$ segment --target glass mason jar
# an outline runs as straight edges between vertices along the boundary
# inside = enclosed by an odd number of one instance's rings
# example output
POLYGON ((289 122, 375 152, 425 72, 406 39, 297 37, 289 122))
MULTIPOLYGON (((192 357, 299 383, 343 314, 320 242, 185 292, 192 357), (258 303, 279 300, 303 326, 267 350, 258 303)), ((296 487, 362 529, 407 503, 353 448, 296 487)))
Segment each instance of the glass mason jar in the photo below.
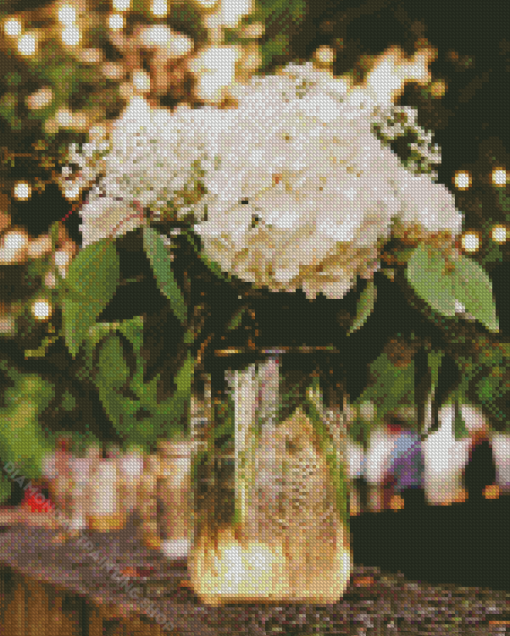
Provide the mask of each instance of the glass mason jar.
POLYGON ((207 432, 205 446, 195 452, 193 469, 194 497, 194 539, 188 565, 194 589, 203 602, 210 605, 244 602, 263 602, 334 603, 342 596, 350 578, 351 562, 348 491, 345 464, 345 434, 341 403, 329 376, 330 352, 272 349, 255 352, 219 351, 204 362, 204 395, 209 394, 212 423, 207 432), (323 395, 327 395, 328 409, 323 395))

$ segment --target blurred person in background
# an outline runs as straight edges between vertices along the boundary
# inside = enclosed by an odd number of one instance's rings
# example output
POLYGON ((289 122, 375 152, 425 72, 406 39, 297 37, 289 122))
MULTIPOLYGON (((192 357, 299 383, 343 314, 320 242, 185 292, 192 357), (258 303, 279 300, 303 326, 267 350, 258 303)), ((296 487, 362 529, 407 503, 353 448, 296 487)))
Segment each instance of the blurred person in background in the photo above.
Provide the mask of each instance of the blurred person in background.
POLYGON ((395 438, 395 443, 389 459, 389 473, 394 493, 386 507, 399 508, 403 506, 406 511, 423 511, 425 503, 425 496, 423 488, 424 468, 424 460, 420 433, 416 429, 415 421, 406 416, 390 414, 386 419, 388 429, 395 438))
POLYGON ((485 422, 484 425, 471 431, 471 440, 467 464, 464 469, 463 474, 463 481, 466 492, 468 502, 472 504, 480 504, 486 499, 497 498, 499 494, 499 489, 496 483, 496 465, 491 444, 488 425, 485 422))

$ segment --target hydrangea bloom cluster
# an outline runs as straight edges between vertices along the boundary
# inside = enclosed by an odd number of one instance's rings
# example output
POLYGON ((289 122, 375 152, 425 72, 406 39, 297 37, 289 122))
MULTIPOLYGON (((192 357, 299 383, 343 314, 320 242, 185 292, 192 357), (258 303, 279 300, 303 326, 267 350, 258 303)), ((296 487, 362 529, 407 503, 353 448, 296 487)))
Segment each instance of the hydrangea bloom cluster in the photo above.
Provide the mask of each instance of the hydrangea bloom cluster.
POLYGON ((182 219, 195 210, 191 204, 201 195, 197 186, 200 160, 203 169, 210 168, 204 148, 214 140, 214 131, 219 129, 215 121, 223 112, 213 108, 193 110, 182 107, 173 112, 167 109, 151 108, 143 97, 132 101, 121 117, 112 125, 107 139, 94 140, 82 145, 81 149, 72 143, 68 156, 69 165, 62 170, 67 178, 72 172, 70 166, 75 165, 80 169, 72 182, 73 187, 87 188, 92 185, 85 203, 81 209, 83 247, 107 236, 118 236, 141 225, 143 219, 138 210, 150 210, 152 218, 158 218, 164 212, 169 212, 175 219, 182 219), (203 134, 206 130, 210 131, 206 140, 203 134))
MULTIPOLYGON (((435 156, 428 136, 414 124, 411 109, 392 133, 388 122, 396 115, 388 104, 380 104, 369 90, 361 88, 350 89, 345 81, 316 70, 311 63, 300 65, 290 64, 277 75, 257 77, 235 88, 236 109, 219 109, 211 105, 197 110, 181 105, 173 113, 148 110, 142 122, 138 113, 126 113, 111 133, 111 151, 101 159, 105 175, 82 208, 84 244, 117 230, 121 234, 143 222, 132 214, 120 231, 115 229, 121 217, 127 218, 132 203, 157 213, 171 209, 177 218, 195 219, 194 231, 201 237, 203 249, 223 270, 255 285, 275 291, 303 289, 310 300, 321 292, 328 298, 342 298, 352 287, 358 275, 369 279, 378 268, 381 249, 395 228, 411 227, 423 237, 436 232, 459 233, 463 216, 456 210, 453 195, 424 171, 424 162, 405 166, 389 146, 388 140, 414 126, 430 166, 435 156)), ((92 155, 99 149, 88 148, 85 154, 92 155)), ((82 178, 91 178, 84 170, 82 178)))

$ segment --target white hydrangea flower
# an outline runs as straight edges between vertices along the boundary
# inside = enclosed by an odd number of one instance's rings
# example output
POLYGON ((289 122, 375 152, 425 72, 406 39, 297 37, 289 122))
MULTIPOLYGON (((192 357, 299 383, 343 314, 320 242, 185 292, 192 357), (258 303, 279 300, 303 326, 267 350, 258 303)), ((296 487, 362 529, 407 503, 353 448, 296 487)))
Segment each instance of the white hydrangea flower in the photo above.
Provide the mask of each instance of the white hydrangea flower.
POLYGON ((400 219, 404 225, 419 224, 428 232, 437 232, 441 230, 450 230, 453 234, 457 234, 461 231, 462 217, 455 206, 455 200, 446 186, 438 183, 432 183, 426 175, 415 175, 404 171, 398 183, 402 203, 400 219))
POLYGON ((274 291, 303 289, 310 299, 321 292, 330 298, 343 298, 359 276, 370 278, 379 266, 380 247, 389 239, 394 219, 405 225, 418 225, 426 233, 448 230, 454 235, 460 231, 462 218, 448 189, 433 182, 430 174, 414 174, 409 165, 405 167, 385 141, 414 127, 418 132, 418 153, 422 144, 430 144, 430 137, 416 126, 414 109, 402 107, 393 127, 390 110, 365 89, 349 89, 347 82, 307 65, 290 64, 276 75, 252 78, 250 82, 235 86, 236 108, 224 110, 209 105, 196 110, 183 105, 170 112, 164 109, 150 109, 144 100, 134 101, 112 128, 108 148, 103 141, 85 145, 79 154, 74 147, 70 157, 82 167, 82 179, 90 179, 102 171, 103 177, 82 209, 84 245, 112 233, 118 235, 145 221, 135 211, 149 207, 154 214, 170 209, 179 218, 191 213, 205 253, 225 271, 251 283, 274 291), (192 197, 185 195, 199 183, 203 194, 192 197), (373 123, 379 124, 377 137, 373 123))

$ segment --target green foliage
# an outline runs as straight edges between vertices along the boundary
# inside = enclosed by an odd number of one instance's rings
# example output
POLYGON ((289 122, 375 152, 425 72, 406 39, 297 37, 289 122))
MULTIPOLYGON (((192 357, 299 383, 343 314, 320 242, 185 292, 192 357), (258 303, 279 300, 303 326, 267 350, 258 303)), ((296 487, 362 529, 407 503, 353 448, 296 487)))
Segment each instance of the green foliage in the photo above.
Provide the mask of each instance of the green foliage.
POLYGON ((89 329, 94 323, 97 317, 110 301, 114 294, 118 284, 120 275, 118 256, 114 245, 109 239, 103 239, 82 249, 71 263, 65 282, 65 289, 62 300, 63 310, 64 334, 65 340, 71 354, 75 357, 89 329))
POLYGON ((445 262, 438 250, 432 250, 421 243, 415 250, 408 263, 406 270, 406 277, 420 298, 425 301, 435 310, 445 316, 453 317, 455 313, 455 301, 453 280, 444 273, 445 262))
POLYGON ((473 260, 463 255, 447 263, 443 254, 438 250, 420 244, 415 250, 409 261, 406 271, 406 277, 420 298, 427 302, 434 310, 447 317, 453 317, 455 313, 455 299, 463 304, 467 313, 471 314, 490 330, 497 332, 499 329, 492 292, 492 285, 488 274, 473 260))
POLYGON ((160 290, 169 300, 172 310, 181 323, 185 326, 187 319, 187 309, 185 301, 181 291, 178 286, 172 271, 172 264, 164 244, 157 231, 149 227, 143 227, 143 241, 144 249, 149 259, 160 290))
POLYGON ((0 504, 4 504, 10 497, 12 492, 12 485, 7 476, 2 472, 0 475, 0 504))
POLYGON ((455 440, 459 440, 467 438, 470 436, 469 432, 466 427, 465 423, 462 417, 462 412, 460 407, 460 403, 457 399, 455 410, 454 425, 454 430, 455 440))
POLYGON ((348 335, 349 335, 363 326, 374 309, 377 293, 374 281, 373 280, 369 280, 365 288, 361 294, 358 303, 357 315, 352 325, 349 330, 348 335))
POLYGON ((140 316, 118 323, 95 324, 91 329, 85 343, 85 366, 89 375, 98 389, 101 401, 109 418, 126 444, 133 443, 146 447, 155 443, 156 439, 163 436, 172 437, 183 434, 188 424, 188 407, 191 397, 191 388, 194 372, 195 362, 190 353, 175 377, 175 390, 171 397, 162 402, 157 402, 157 389, 160 373, 149 382, 144 384, 143 362, 141 351, 143 340, 143 320, 140 316))
POLYGON ((492 284, 488 275, 476 262, 465 256, 461 256, 455 263, 455 269, 452 273, 455 297, 465 306, 467 312, 471 314, 483 324, 491 331, 498 332, 499 328, 492 292, 492 284))
MULTIPOLYGON (((4 464, 8 462, 14 463, 27 478, 38 477, 40 473, 42 458, 51 449, 42 432, 38 418, 54 397, 53 386, 36 374, 23 374, 14 369, 9 367, 8 374, 14 383, 12 387, 6 389, 4 393, 4 407, 0 409, 0 456, 4 464)), ((8 488, 3 488, 6 493, 8 488)))
MULTIPOLYGON (((345 466, 340 462, 329 432, 320 414, 311 399, 307 398, 304 404, 305 412, 311 422, 318 441, 328 469, 329 478, 335 489, 337 511, 341 518, 345 528, 349 530, 350 518, 349 495, 345 466)), ((315 387, 319 384, 315 382, 315 387)))
POLYGON ((384 351, 370 366, 370 371, 374 380, 372 384, 368 386, 355 402, 355 404, 361 404, 366 401, 371 401, 377 408, 377 419, 381 421, 385 414, 395 409, 402 404, 414 404, 414 360, 403 367, 394 366, 384 351))
POLYGON ((216 277, 225 282, 231 283, 230 278, 221 268, 216 262, 211 260, 207 256, 197 245, 197 241, 198 237, 192 232, 184 229, 184 234, 186 238, 200 259, 216 277))

